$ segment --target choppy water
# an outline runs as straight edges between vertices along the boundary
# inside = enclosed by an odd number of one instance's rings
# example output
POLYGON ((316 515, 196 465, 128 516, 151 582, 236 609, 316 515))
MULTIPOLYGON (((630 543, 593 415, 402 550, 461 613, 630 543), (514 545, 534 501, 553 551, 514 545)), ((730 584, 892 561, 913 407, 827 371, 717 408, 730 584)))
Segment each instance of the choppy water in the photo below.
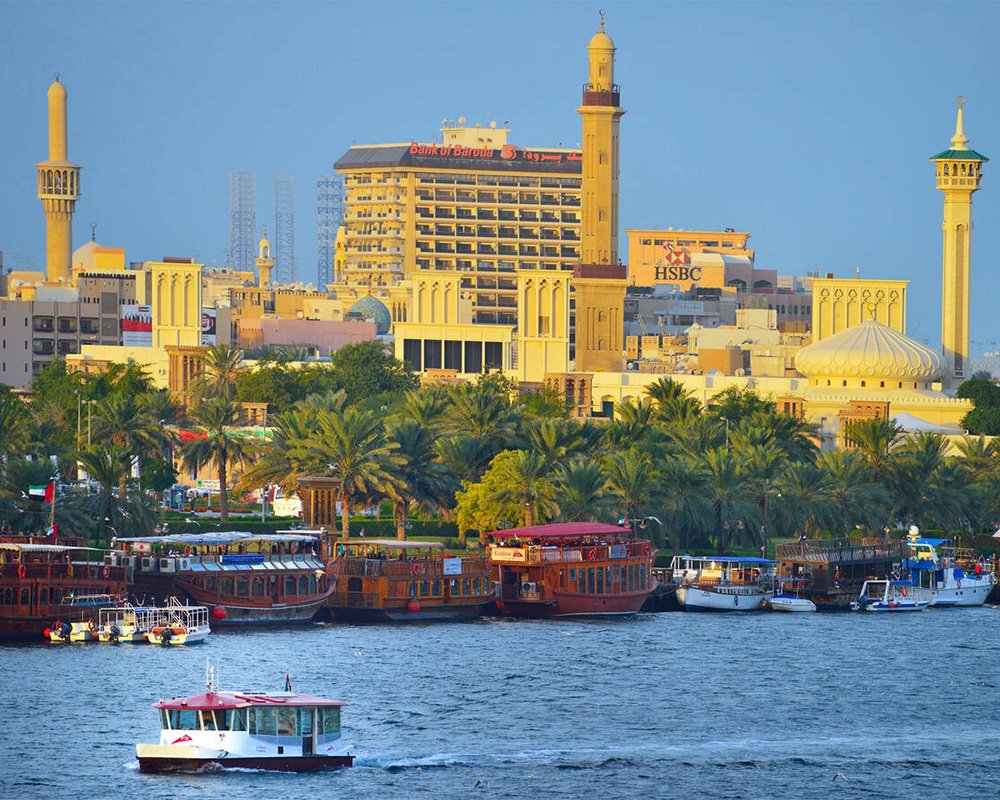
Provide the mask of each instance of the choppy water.
POLYGON ((307 628, 214 634, 205 645, 169 649, 126 645, 0 646, 0 798, 321 798, 855 798, 995 797, 1000 770, 999 611, 988 607, 893 615, 862 614, 644 615, 629 621, 504 621, 402 627, 329 625, 307 628), (150 704, 163 695, 196 693, 203 683, 206 655, 220 663, 223 688, 279 690, 288 669, 297 689, 348 700, 343 730, 358 757, 355 768, 307 774, 220 772, 186 776, 139 775, 134 761, 134 743, 156 740, 158 720, 150 704))

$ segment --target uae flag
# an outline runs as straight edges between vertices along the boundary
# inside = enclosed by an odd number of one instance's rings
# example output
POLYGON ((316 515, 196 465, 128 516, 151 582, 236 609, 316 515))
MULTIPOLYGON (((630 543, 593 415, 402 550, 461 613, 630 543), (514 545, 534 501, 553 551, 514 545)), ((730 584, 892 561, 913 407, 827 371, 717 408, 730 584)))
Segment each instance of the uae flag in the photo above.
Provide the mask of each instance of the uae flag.
POLYGON ((40 500, 44 502, 52 502, 54 498, 54 481, 44 485, 29 485, 29 497, 33 499, 40 500))

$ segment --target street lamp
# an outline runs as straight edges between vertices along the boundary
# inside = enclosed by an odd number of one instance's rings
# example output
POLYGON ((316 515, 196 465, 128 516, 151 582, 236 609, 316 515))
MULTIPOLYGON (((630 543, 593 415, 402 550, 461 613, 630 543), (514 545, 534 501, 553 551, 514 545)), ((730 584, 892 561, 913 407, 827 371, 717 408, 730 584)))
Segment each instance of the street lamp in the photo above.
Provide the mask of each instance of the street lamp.
POLYGON ((729 519, 722 522, 725 533, 724 542, 720 542, 719 551, 719 556, 724 553, 725 546, 729 541, 731 528, 741 532, 745 526, 743 519, 729 519))

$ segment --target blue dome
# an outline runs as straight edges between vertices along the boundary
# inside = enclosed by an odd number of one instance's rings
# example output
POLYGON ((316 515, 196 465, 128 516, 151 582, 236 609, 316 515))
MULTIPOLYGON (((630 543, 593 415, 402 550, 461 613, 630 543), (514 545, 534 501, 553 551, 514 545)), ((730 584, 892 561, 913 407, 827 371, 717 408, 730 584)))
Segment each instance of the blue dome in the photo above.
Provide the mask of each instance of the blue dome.
POLYGON ((350 308, 348 313, 359 313, 366 320, 375 322, 377 335, 384 335, 388 333, 392 323, 391 315, 387 307, 378 299, 369 295, 360 299, 350 308))

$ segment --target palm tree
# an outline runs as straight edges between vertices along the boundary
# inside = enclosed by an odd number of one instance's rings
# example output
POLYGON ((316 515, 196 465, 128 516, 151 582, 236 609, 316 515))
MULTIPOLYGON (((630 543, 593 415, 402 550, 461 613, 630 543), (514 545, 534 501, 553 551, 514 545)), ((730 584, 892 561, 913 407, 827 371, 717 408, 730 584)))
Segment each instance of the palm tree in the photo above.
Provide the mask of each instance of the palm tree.
POLYGON ((717 552, 721 555, 725 550, 727 537, 721 531, 728 531, 731 525, 740 523, 756 517, 757 511, 744 483, 738 458, 732 451, 720 447, 707 452, 704 457, 704 463, 708 473, 707 492, 713 511, 713 520, 716 526, 717 536, 717 552))
POLYGON ((558 418, 543 418, 533 422, 528 429, 528 441, 529 449, 541 456, 548 468, 553 468, 564 463, 574 456, 588 452, 596 445, 596 436, 600 434, 595 428, 585 428, 574 420, 558 418))
POLYGON ((182 445, 183 458, 186 468, 196 471, 211 464, 215 464, 220 487, 220 520, 228 520, 228 467, 246 461, 252 452, 251 446, 242 439, 231 434, 237 418, 237 405, 221 396, 203 402, 189 412, 189 416, 201 430, 203 437, 190 440, 182 445))
MULTIPOLYGON (((91 518, 99 522, 99 541, 109 546, 112 534, 145 535, 152 530, 155 518, 155 512, 149 500, 138 492, 119 493, 118 480, 122 471, 126 470, 131 460, 131 451, 124 445, 113 443, 84 447, 78 454, 79 461, 92 480, 97 482, 100 491, 95 495, 78 494, 62 504, 72 509, 86 510, 91 518)), ((59 517, 59 509, 57 505, 57 520, 59 517)))
POLYGON ((607 426, 605 432, 605 440, 613 450, 622 449, 641 444, 646 441, 653 427, 653 419, 654 409, 648 399, 635 404, 630 401, 623 403, 617 403, 614 408, 614 418, 607 426))
POLYGON ((404 540, 406 536, 408 507, 412 504, 426 511, 438 510, 453 506, 455 492, 458 487, 454 474, 440 461, 434 458, 434 436, 428 428, 412 420, 404 420, 390 425, 389 440, 395 443, 400 462, 395 470, 398 483, 391 488, 390 495, 393 502, 398 539, 404 540))
POLYGON ((18 396, 4 389, 0 394, 0 471, 8 458, 25 453, 30 438, 31 416, 26 406, 18 396))
POLYGON ((891 499, 885 486, 875 480, 874 471, 864 453, 858 450, 839 450, 821 452, 816 463, 829 476, 831 495, 836 514, 831 524, 836 535, 860 525, 868 529, 882 530, 890 513, 891 499))
POLYGON ((450 388, 451 405, 442 422, 441 432, 447 436, 460 436, 475 444, 474 465, 477 477, 500 451, 518 445, 518 414, 508 398, 488 385, 476 386, 461 385, 450 388))
MULTIPOLYGON (((168 443, 168 438, 159 421, 148 409, 143 399, 144 395, 113 393, 97 405, 93 421, 93 441, 119 445, 134 458, 150 455, 161 454, 168 443)), ((119 478, 119 495, 124 498, 128 475, 131 464, 126 463, 119 478)))
POLYGON ((493 459, 483 481, 487 488, 487 498, 498 504, 512 504, 523 511, 524 525, 531 527, 537 520, 546 521, 558 514, 558 507, 555 501, 555 486, 548 476, 545 460, 538 454, 531 451, 518 450, 503 452, 493 459))
POLYGON ((187 388, 188 394, 196 404, 208 398, 220 398, 231 400, 236 397, 237 379, 243 371, 241 365, 244 358, 244 350, 228 344, 217 344, 206 349, 202 355, 203 373, 191 381, 187 388))
POLYGON ((607 479, 602 468, 599 464, 581 457, 577 457, 557 468, 554 477, 557 501, 560 511, 560 518, 564 521, 597 521, 608 509, 609 496, 606 487, 607 479))
POLYGON ((649 455, 633 447, 625 452, 612 455, 607 463, 608 485, 612 493, 620 502, 626 521, 642 518, 641 509, 651 497, 655 483, 655 472, 652 461, 649 455))
POLYGON ((341 412, 323 412, 318 419, 317 439, 311 449, 311 459, 327 474, 334 479, 336 496, 341 504, 342 524, 342 535, 345 542, 349 537, 350 510, 360 503, 401 491, 401 482, 396 474, 404 459, 396 453, 397 445, 388 438, 381 418, 373 414, 362 414, 351 407, 341 412))
POLYGON ((777 509, 777 515, 788 531, 800 532, 811 539, 820 532, 835 529, 838 523, 839 513, 836 502, 831 474, 812 462, 793 462, 782 472, 777 481, 777 490, 780 494, 781 501, 777 509))
POLYGON ((877 480, 881 480, 891 452, 898 444, 903 434, 903 429, 893 419, 883 418, 852 421, 846 428, 846 437, 864 456, 873 470, 877 480))
POLYGON ((708 492, 709 478, 707 470, 701 462, 690 458, 679 457, 664 459, 659 465, 660 480, 656 500, 665 529, 662 534, 669 535, 673 551, 677 553, 688 544, 686 533, 699 530, 711 530, 714 518, 714 511, 708 492))

